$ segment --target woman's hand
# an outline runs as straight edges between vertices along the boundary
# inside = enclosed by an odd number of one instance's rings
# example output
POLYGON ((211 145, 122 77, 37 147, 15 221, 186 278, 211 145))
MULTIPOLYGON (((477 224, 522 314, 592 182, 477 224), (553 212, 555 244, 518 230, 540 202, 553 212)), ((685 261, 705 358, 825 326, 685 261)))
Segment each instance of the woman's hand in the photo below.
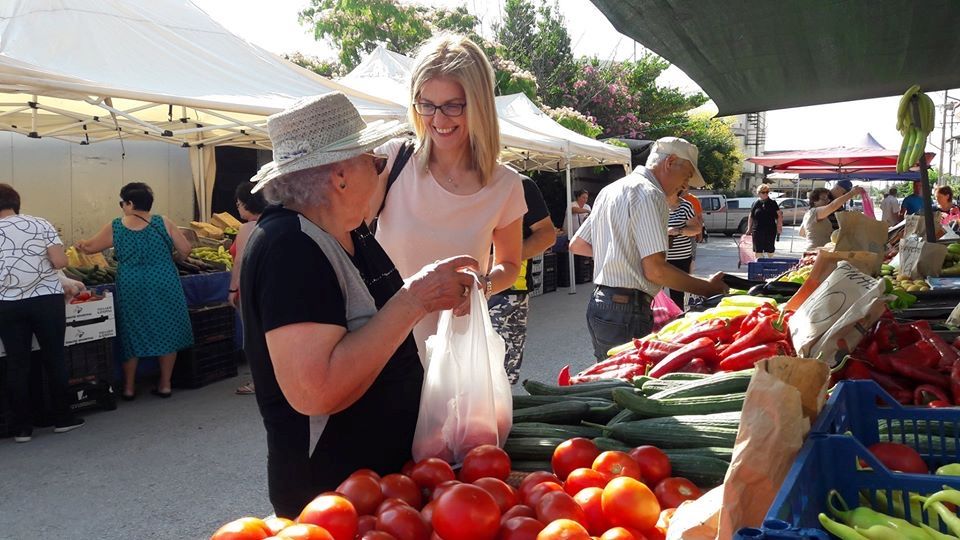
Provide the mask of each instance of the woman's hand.
POLYGON ((404 288, 421 308, 424 314, 447 309, 459 309, 465 304, 469 305, 469 291, 476 281, 475 274, 478 270, 479 264, 474 258, 467 256, 462 256, 445 259, 426 266, 406 281, 404 288))

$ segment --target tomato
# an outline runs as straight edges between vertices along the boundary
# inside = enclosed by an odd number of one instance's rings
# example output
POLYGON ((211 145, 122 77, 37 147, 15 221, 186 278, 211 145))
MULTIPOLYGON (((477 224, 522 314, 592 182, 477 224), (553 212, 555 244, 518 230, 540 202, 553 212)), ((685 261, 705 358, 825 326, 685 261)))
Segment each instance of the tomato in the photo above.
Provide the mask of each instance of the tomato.
POLYGON ((417 510, 407 505, 395 505, 384 510, 378 517, 377 530, 389 533, 399 540, 429 540, 431 532, 429 524, 423 519, 417 510))
POLYGON ((533 487, 530 491, 524 503, 532 508, 536 509, 537 505, 542 497, 548 493, 555 491, 559 492, 563 492, 563 489, 560 484, 552 482, 543 482, 533 487))
POLYGON ((603 513, 602 504, 602 488, 596 487, 590 487, 582 490, 574 496, 574 501, 582 508, 587 521, 583 523, 591 534, 595 536, 600 534, 610 528, 610 522, 603 513))
POLYGON ((222 526, 212 535, 211 540, 262 540, 274 534, 265 522, 259 518, 251 517, 243 517, 225 524, 222 526))
POLYGON ((478 479, 472 483, 487 491, 496 501, 501 512, 505 512, 519 503, 518 495, 515 489, 503 481, 495 478, 486 477, 478 479))
POLYGON ((442 494, 453 486, 461 484, 461 482, 457 480, 450 480, 437 485, 434 489, 432 493, 432 500, 438 499, 442 494))
POLYGON ((553 472, 562 480, 566 480, 569 474, 574 470, 580 468, 589 468, 600 453, 599 449, 591 440, 581 437, 577 437, 565 441, 558 445, 554 451, 551 461, 553 472))
POLYGON ((358 521, 357 513, 351 502, 342 496, 321 495, 306 505, 297 519, 298 523, 314 524, 324 528, 337 540, 354 540, 357 531, 358 521))
POLYGON ((434 510, 432 524, 436 534, 445 540, 492 540, 499 530, 501 514, 495 498, 485 490, 477 486, 469 484, 460 484, 449 489, 436 501, 437 505, 434 510))
POLYGON ((502 524, 498 533, 497 540, 536 540, 537 536, 544 528, 544 524, 537 520, 529 517, 513 517, 502 524))
MULTIPOLYGON (((917 451, 907 445, 891 442, 880 442, 871 445, 868 449, 880 462, 888 468, 894 471, 908 473, 929 474, 930 470, 917 451)), ((861 465, 866 465, 861 462, 861 465)))
POLYGON ((360 469, 353 472, 349 477, 364 476, 370 476, 378 481, 382 478, 378 473, 370 469, 360 469))
POLYGON ((409 475, 418 486, 431 492, 438 485, 444 482, 456 479, 455 473, 450 465, 446 462, 438 458, 429 458, 414 465, 409 475))
POLYGON ((605 451, 598 455, 592 464, 591 468, 595 470, 606 474, 612 477, 626 476, 638 480, 642 480, 640 465, 631 457, 627 453, 618 451, 605 451))
POLYGON ((436 501, 430 501, 421 509, 420 513, 424 520, 428 523, 432 523, 432 518, 436 505, 436 501))
POLYGON ((628 453, 637 462, 640 467, 641 473, 641 478, 649 485, 656 485, 665 478, 671 475, 672 469, 670 461, 666 454, 656 447, 648 445, 643 445, 635 448, 628 453))
POLYGON ((575 521, 565 519, 561 519, 549 523, 537 536, 537 540, 590 540, 590 536, 586 529, 580 524, 575 521))
POLYGON ((410 478, 401 474, 390 474, 383 477, 380 481, 380 485, 384 498, 398 498, 405 501, 416 509, 422 508, 422 496, 419 488, 415 482, 410 478))
POLYGON ((612 477, 604 473, 588 468, 578 468, 571 472, 567 477, 563 486, 565 491, 573 497, 582 490, 589 487, 595 487, 604 488, 612 477))
POLYGON ((378 517, 384 511, 389 508, 396 506, 410 506, 407 502, 401 499, 394 498, 390 498, 383 501, 376 509, 375 514, 378 517))
POLYGON ((536 518, 536 513, 532 508, 526 505, 521 504, 517 504, 502 514, 501 519, 501 525, 508 520, 515 517, 525 517, 536 518))
POLYGON ((645 536, 638 532, 637 531, 622 527, 614 527, 609 529, 600 536, 600 540, 646 540, 645 536))
POLYGON ((530 490, 538 484, 544 482, 553 482, 561 485, 561 482, 557 476, 551 473, 544 471, 536 471, 528 475, 522 480, 518 489, 521 500, 525 500, 529 494, 530 490))
POLYGON ((358 518, 358 522, 357 535, 362 535, 367 532, 376 529, 377 523, 377 518, 372 515, 366 515, 358 518))
POLYGON ((367 532, 360 536, 360 540, 396 540, 395 536, 383 531, 373 530, 367 532))
POLYGON ((298 523, 281 530, 277 537, 280 538, 294 540, 334 540, 334 536, 327 530, 323 527, 312 524, 298 523))
POLYGON ((338 486, 337 491, 350 501, 354 506, 359 516, 373 514, 378 506, 383 500, 383 494, 381 489, 379 480, 369 475, 354 475, 349 477, 342 483, 338 486))
POLYGON ((469 451, 465 457, 460 472, 460 481, 471 484, 474 480, 484 477, 491 477, 506 481, 511 471, 511 460, 505 451, 493 445, 481 445, 469 451))
POLYGON ((582 507, 568 494, 562 491, 556 491, 544 495, 536 505, 537 519, 544 523, 549 523, 558 519, 569 519, 587 526, 587 517, 582 507))
POLYGON ((602 499, 603 514, 609 519, 612 525, 633 528, 643 531, 653 527, 657 522, 661 509, 656 497, 648 487, 638 480, 626 476, 622 476, 613 479, 603 490, 602 499))
POLYGON ((406 476, 411 476, 412 471, 415 466, 415 462, 411 459, 406 461, 402 467, 400 473, 406 476))
POLYGON ((285 528, 295 523, 291 520, 286 518, 273 516, 264 520, 267 527, 271 534, 275 535, 285 528))
POLYGON ((663 480, 655 486, 654 493, 662 508, 676 508, 685 501, 698 499, 702 494, 701 490, 693 483, 687 479, 679 477, 671 477, 663 480))

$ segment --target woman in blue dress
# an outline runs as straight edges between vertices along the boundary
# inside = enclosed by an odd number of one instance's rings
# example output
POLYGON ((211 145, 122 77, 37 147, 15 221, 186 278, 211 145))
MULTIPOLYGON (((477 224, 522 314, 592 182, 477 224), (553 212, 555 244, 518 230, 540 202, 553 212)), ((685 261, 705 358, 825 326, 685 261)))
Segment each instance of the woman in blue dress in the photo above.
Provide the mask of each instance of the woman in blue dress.
POLYGON ((77 248, 88 255, 113 247, 118 264, 116 290, 118 332, 125 361, 123 365, 124 379, 123 400, 135 399, 135 378, 138 358, 146 356, 159 357, 160 379, 152 394, 162 397, 171 396, 171 376, 178 351, 193 346, 192 330, 184 294, 173 259, 174 253, 186 258, 192 246, 172 221, 162 216, 150 213, 154 199, 152 189, 145 183, 135 182, 125 185, 120 192, 120 206, 124 214, 104 226, 92 239, 77 242, 77 248))

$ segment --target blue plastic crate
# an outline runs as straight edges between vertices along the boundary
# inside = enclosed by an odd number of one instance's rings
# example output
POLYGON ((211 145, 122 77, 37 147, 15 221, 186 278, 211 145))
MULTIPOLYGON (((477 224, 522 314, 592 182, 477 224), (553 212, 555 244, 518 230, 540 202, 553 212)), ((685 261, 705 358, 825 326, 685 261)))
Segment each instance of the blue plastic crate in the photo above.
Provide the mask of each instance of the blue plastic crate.
POLYGON ((748 279, 751 281, 763 281, 774 278, 788 271, 799 263, 799 259, 783 258, 768 258, 748 263, 747 267, 748 279))
POLYGON ((851 507, 858 505, 860 494, 867 496, 871 506, 878 511, 893 513, 892 503, 906 492, 927 495, 940 490, 945 485, 960 489, 960 478, 929 475, 893 473, 881 465, 867 450, 867 446, 880 441, 900 442, 915 447, 932 470, 943 464, 960 461, 960 410, 903 407, 872 381, 844 381, 838 387, 819 416, 808 438, 787 476, 765 519, 763 527, 742 529, 734 538, 739 540, 768 539, 826 539, 831 537, 820 530, 817 515, 826 511, 826 496, 832 490, 836 489, 851 507), (871 470, 858 470, 857 459, 864 461, 871 470), (931 432, 940 434, 939 443, 926 434, 931 432), (887 501, 887 507, 875 495, 881 492, 887 501))

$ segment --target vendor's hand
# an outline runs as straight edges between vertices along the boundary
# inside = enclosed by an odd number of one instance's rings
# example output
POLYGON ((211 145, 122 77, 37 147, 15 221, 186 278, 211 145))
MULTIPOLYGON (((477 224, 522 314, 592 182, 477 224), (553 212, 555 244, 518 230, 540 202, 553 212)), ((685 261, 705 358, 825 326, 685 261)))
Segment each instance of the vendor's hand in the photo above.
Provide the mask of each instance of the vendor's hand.
POLYGON ((62 277, 60 280, 64 290, 64 294, 66 298, 66 301, 70 301, 78 294, 86 289, 86 287, 82 282, 68 278, 62 277))
POLYGON ((238 292, 229 292, 228 295, 228 303, 236 309, 239 310, 240 308, 240 300, 238 292))
POLYGON ((729 290, 729 286, 723 281, 724 273, 722 272, 717 272, 710 277, 709 282, 711 286, 712 290, 712 294, 726 294, 729 290))
POLYGON ((475 274, 479 272, 479 264, 474 258, 467 256, 448 258, 426 266, 413 276, 408 279, 404 287, 426 313, 449 309, 460 309, 464 304, 469 305, 469 287, 473 287, 476 282, 475 274))
POLYGON ((862 196, 866 194, 866 190, 861 186, 855 186, 852 191, 854 194, 854 196, 862 196))

